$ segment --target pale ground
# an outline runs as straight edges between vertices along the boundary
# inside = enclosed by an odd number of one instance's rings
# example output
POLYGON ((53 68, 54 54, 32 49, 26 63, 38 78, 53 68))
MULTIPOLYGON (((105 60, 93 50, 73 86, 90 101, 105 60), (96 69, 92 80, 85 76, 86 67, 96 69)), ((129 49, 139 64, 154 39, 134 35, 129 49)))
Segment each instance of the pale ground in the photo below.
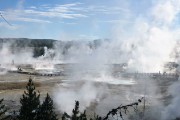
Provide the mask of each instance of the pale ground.
POLYGON ((38 91, 40 91, 41 96, 42 100, 48 91, 49 94, 51 94, 54 86, 60 82, 63 78, 62 76, 48 77, 28 75, 24 74, 12 73, 6 73, 8 74, 0 75, 0 98, 4 98, 4 101, 7 106, 12 109, 12 108, 16 109, 18 108, 15 108, 19 106, 19 102, 20 98, 22 95, 25 89, 25 87, 28 81, 28 80, 30 76, 33 80, 35 84, 37 92, 38 91))
MULTIPOLYGON (((53 94, 54 90, 56 90, 56 87, 65 87, 61 84, 67 79, 65 76, 51 76, 53 77, 45 76, 37 76, 24 74, 14 73, 6 73, 8 74, 0 75, 0 98, 4 98, 4 102, 7 106, 9 108, 12 110, 17 110, 20 106, 19 101, 24 91, 29 78, 30 77, 32 78, 35 84, 37 92, 38 91, 40 91, 41 97, 41 101, 43 100, 47 92, 48 93, 51 95, 53 94)), ((106 87, 109 93, 114 97, 110 98, 109 98, 106 100, 111 99, 109 100, 115 103, 112 103, 116 105, 120 102, 121 102, 125 104, 130 103, 135 101, 140 97, 142 97, 137 89, 133 88, 132 85, 112 85, 104 83, 97 83, 97 86, 102 86, 100 85, 106 84, 106 87), (128 95, 129 96, 135 96, 136 99, 129 99, 128 95)), ((88 108, 89 111, 93 111, 94 113, 94 108, 95 108, 97 104, 92 104, 91 107, 88 108)), ((79 83, 70 83, 73 84, 77 84, 76 89, 79 89, 80 85, 81 87, 82 82, 77 82, 79 83)), ((165 84, 165 88, 164 85, 160 83, 160 86, 158 87, 164 87, 160 90, 167 89, 165 84)), ((104 102, 104 106, 106 106, 108 107, 108 105, 106 101, 102 101, 103 104, 104 102)), ((162 99, 161 96, 156 95, 155 97, 159 99, 162 99)), ((148 88, 152 86, 147 85, 148 88)), ((111 108, 103 108, 105 109, 109 109, 111 108)), ((139 91, 142 93, 143 93, 143 91, 139 91)))

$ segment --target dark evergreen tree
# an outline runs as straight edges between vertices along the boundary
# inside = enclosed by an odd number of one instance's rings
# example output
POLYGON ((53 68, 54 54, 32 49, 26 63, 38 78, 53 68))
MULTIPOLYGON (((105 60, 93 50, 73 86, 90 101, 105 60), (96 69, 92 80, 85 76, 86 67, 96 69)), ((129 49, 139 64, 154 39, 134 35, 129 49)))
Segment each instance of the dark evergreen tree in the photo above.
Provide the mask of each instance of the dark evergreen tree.
POLYGON ((9 119, 10 116, 9 115, 5 115, 5 114, 7 111, 7 109, 6 109, 4 104, 3 103, 4 100, 2 98, 0 101, 0 120, 5 120, 9 119))
POLYGON ((72 113, 72 120, 78 120, 79 108, 79 101, 75 101, 75 107, 72 111, 73 115, 72 113))
POLYGON ((80 114, 80 115, 79 119, 82 120, 87 120, 86 111, 85 109, 84 112, 80 114))
POLYGON ((47 95, 44 102, 43 103, 40 107, 38 111, 36 120, 58 120, 57 117, 58 116, 55 114, 53 105, 53 101, 50 97, 48 93, 47 95))
POLYGON ((36 93, 34 84, 31 78, 29 78, 29 81, 26 87, 26 91, 24 91, 24 95, 23 93, 21 100, 20 98, 21 107, 19 113, 18 119, 21 120, 35 120, 35 118, 37 114, 38 109, 40 104, 40 99, 39 101, 40 94, 37 95, 36 93))
POLYGON ((69 115, 65 112, 62 117, 62 120, 70 120, 68 119, 73 120, 87 120, 86 111, 85 111, 82 113, 79 112, 79 101, 75 101, 75 107, 72 111, 72 116, 69 115))

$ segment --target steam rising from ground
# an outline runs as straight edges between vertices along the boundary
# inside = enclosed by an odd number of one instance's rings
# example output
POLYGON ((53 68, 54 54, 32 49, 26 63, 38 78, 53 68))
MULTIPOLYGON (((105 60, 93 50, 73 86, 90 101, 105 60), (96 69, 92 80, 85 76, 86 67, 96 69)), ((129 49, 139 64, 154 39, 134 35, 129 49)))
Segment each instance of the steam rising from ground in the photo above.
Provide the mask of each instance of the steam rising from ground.
MULTIPOLYGON (((56 94, 58 93, 55 94, 55 98, 61 102, 61 104, 58 104, 58 106, 61 111, 62 112, 66 111, 67 112, 70 114, 71 114, 74 104, 74 101, 78 100, 81 104, 80 110, 83 111, 88 106, 90 106, 92 101, 99 101, 99 99, 102 95, 103 92, 101 91, 105 90, 101 88, 103 87, 98 88, 93 85, 91 84, 93 83, 87 82, 85 83, 81 86, 78 88, 76 87, 80 85, 72 86, 71 86, 70 90, 69 88, 65 88, 63 89, 59 87, 59 90, 56 90, 60 93, 56 94)), ((73 83, 76 84, 78 83, 73 83)))
MULTIPOLYGON (((57 104, 57 108, 61 111, 65 111, 71 114, 71 111, 74 106, 74 101, 79 99, 80 103, 80 107, 82 110, 90 106, 93 102, 97 102, 102 99, 102 101, 96 108, 97 112, 105 106, 101 103, 106 103, 108 110, 115 106, 126 103, 130 101, 134 101, 143 95, 147 95, 147 99, 150 99, 152 104, 162 106, 166 109, 162 113, 163 116, 159 116, 163 119, 171 119, 180 116, 179 109, 178 111, 176 107, 180 100, 179 96, 176 92, 179 87, 179 81, 177 85, 173 85, 170 89, 170 92, 174 97, 171 104, 166 107, 163 106, 161 102, 156 98, 150 98, 159 95, 159 93, 157 93, 158 89, 155 83, 148 79, 136 81, 130 80, 124 84, 128 85, 137 82, 142 84, 136 84, 131 88, 125 90, 127 91, 115 91, 118 92, 124 93, 126 97, 129 101, 117 101, 113 104, 110 98, 122 99, 121 93, 114 96, 108 93, 109 89, 107 85, 98 86, 93 82, 101 81, 110 84, 114 83, 108 81, 115 81, 118 79, 121 81, 121 78, 117 78, 113 78, 111 68, 107 65, 115 63, 127 63, 127 72, 156 72, 163 71, 163 66, 165 62, 172 61, 176 61, 175 57, 169 55, 172 55, 175 46, 178 39, 178 34, 180 33, 180 29, 176 28, 174 22, 178 19, 180 4, 180 0, 166 0, 162 1, 156 1, 146 16, 140 16, 135 19, 131 23, 131 27, 126 30, 128 31, 122 30, 121 26, 115 31, 113 30, 113 36, 112 40, 103 41, 96 49, 89 48, 88 44, 80 44, 70 47, 66 53, 60 49, 64 46, 55 45, 56 50, 49 50, 45 47, 45 55, 40 57, 36 59, 32 57, 32 51, 28 52, 19 53, 15 55, 11 53, 8 49, 8 45, 3 47, 0 53, 3 59, 0 60, 1 63, 5 63, 14 60, 19 63, 33 63, 36 67, 34 68, 41 68, 41 64, 36 65, 37 62, 42 61, 46 63, 76 63, 69 71, 68 80, 72 81, 73 85, 71 84, 65 84, 68 86, 59 85, 59 87, 55 89, 54 96, 55 103, 57 104), (150 20, 145 18, 149 16, 150 20), (55 53, 55 57, 51 55, 55 53)), ((53 69, 55 67, 50 65, 48 66, 53 69)), ((115 82, 116 86, 121 83, 115 82)), ((104 114, 103 112, 98 114, 104 114)), ((123 85, 123 79, 122 82, 123 85)))
POLYGON ((166 107, 165 108, 163 112, 162 113, 162 120, 169 120, 173 119, 171 120, 178 118, 176 117, 180 117, 180 111, 178 105, 179 107, 180 99, 179 93, 180 89, 180 81, 179 81, 175 83, 170 87, 169 92, 169 94, 172 95, 173 98, 170 104, 166 107))
MULTIPOLYGON (((91 50, 86 48, 86 46, 82 46, 78 49, 74 48, 70 49, 68 58, 70 58, 69 60, 75 61, 80 64, 73 69, 74 74, 72 76, 76 79, 83 79, 83 77, 89 68, 92 68, 101 73, 101 75, 104 74, 110 75, 110 68, 104 66, 104 64, 117 63, 128 63, 127 70, 129 72, 155 72, 164 71, 163 66, 165 62, 172 61, 177 61, 173 55, 173 51, 175 47, 176 43, 178 39, 179 29, 173 26, 179 12, 180 5, 179 7, 180 0, 166 0, 164 1, 157 1, 148 12, 146 17, 149 17, 151 21, 148 20, 144 17, 138 17, 130 25, 133 26, 126 31, 122 33, 123 30, 121 28, 115 32, 115 36, 112 41, 105 41, 100 47, 95 50, 91 50)), ((147 97, 147 99, 151 99, 151 103, 159 106, 160 109, 163 106, 161 102, 156 98, 158 89, 156 85, 149 80, 146 80, 145 82, 149 89, 144 91, 145 93, 139 92, 143 90, 142 84, 133 88, 135 91, 139 91, 138 95, 135 97, 132 94, 128 96, 129 99, 137 99, 140 95, 145 94, 147 97), (155 97, 152 100, 151 97, 155 97)), ((177 110, 175 107, 178 99, 172 99, 172 105, 165 107, 166 111, 170 111, 177 110)), ((69 102, 61 103, 61 99, 55 96, 55 100, 60 107, 65 104, 69 107, 69 102)), ((69 93, 63 95, 66 99, 68 95, 73 102, 72 96, 79 94, 79 92, 75 92, 69 93)), ((81 87, 88 89, 83 91, 90 91, 94 89, 94 85, 86 87, 86 84, 81 87)), ((107 98, 111 97, 107 95, 104 100, 108 103, 113 103, 107 98)), ((88 103, 92 103, 94 99, 82 99, 84 100, 88 100, 88 103)), ((173 114, 174 118, 180 116, 180 114, 176 112, 177 113, 173 114)), ((84 101, 81 100, 83 109, 89 106, 84 106, 84 101)), ((79 95, 84 96, 90 92, 84 92, 79 95)), ((61 96, 63 99, 62 92, 56 94, 61 96)), ((97 79, 96 77, 94 78, 90 77, 89 80, 97 79)), ((93 93, 95 97, 99 91, 93 93)), ((171 116, 166 116, 167 119, 171 119, 171 116)), ((112 105, 107 107, 110 109, 114 105, 112 105)), ((129 92, 134 94, 130 88, 129 92)), ((123 103, 121 100, 119 104, 123 103)), ((101 110, 102 106, 99 105, 101 110)), ((71 112, 70 110, 65 112, 71 112)), ((161 118, 160 112, 159 117, 161 118)), ((65 110, 67 108, 64 106, 65 110)))

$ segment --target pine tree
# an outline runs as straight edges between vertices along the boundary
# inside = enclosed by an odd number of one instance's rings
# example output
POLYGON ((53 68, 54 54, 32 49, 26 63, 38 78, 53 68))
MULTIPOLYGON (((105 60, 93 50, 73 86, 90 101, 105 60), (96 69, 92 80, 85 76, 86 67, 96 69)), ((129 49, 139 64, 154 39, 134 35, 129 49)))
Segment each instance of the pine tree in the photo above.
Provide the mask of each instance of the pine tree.
POLYGON ((80 114, 79 120, 87 120, 86 111, 85 109, 84 112, 80 114))
POLYGON ((37 116, 37 111, 39 107, 40 103, 39 96, 40 98, 40 94, 37 95, 36 93, 34 84, 31 78, 29 78, 29 81, 26 87, 26 91, 24 91, 24 95, 23 93, 21 100, 20 98, 21 107, 19 113, 18 119, 21 120, 35 120, 36 114, 37 116))
POLYGON ((48 93, 47 95, 44 102, 43 103, 40 107, 38 111, 37 118, 35 119, 40 120, 58 120, 57 117, 57 116, 54 111, 53 102, 53 101, 50 97, 48 93))
POLYGON ((79 108, 79 101, 75 101, 75 107, 72 112, 73 113, 72 118, 72 120, 78 120, 79 108))
POLYGON ((79 112, 79 101, 75 101, 75 107, 72 111, 72 116, 69 115, 65 112, 62 117, 62 120, 87 120, 86 111, 85 111, 82 113, 79 112))
POLYGON ((5 120, 9 119, 10 116, 4 114, 7 112, 7 109, 6 109, 4 104, 3 103, 4 99, 1 99, 0 102, 0 120, 5 120))

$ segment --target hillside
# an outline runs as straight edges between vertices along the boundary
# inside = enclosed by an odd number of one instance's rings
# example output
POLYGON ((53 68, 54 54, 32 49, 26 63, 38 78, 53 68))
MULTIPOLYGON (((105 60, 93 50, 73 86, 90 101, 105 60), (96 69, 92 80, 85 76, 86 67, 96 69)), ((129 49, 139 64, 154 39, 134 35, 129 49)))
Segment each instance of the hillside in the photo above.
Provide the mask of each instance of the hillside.
POLYGON ((99 39, 90 41, 65 41, 49 39, 37 39, 19 38, 0 38, 0 48, 1 50, 8 47, 12 53, 17 53, 24 51, 33 51, 33 57, 38 57, 44 55, 45 51, 45 46, 48 49, 53 49, 57 48, 61 51, 63 55, 65 55, 67 54, 69 49, 71 48, 75 48, 77 49, 83 47, 81 46, 85 46, 89 48, 90 49, 95 49, 101 45, 103 41, 107 41, 108 40, 103 40, 99 39))

